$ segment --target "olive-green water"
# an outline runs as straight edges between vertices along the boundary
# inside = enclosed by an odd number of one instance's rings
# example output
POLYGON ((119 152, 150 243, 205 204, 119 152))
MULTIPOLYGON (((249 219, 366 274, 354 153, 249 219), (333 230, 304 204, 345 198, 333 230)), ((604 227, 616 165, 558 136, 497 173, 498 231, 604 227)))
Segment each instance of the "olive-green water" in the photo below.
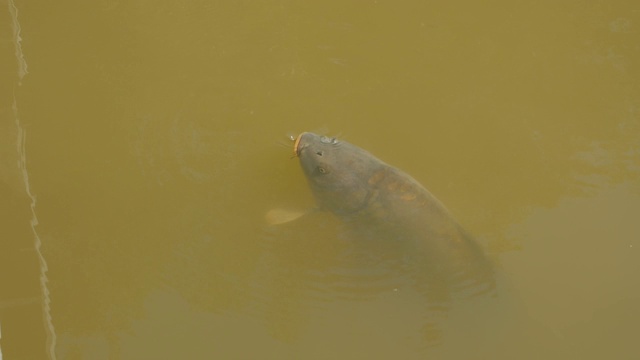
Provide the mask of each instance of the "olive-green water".
POLYGON ((640 7, 636 1, 439 2, 345 1, 5 1, 0 14, 0 359, 543 359, 637 359, 640 312, 640 7), (352 142, 411 174, 434 193, 487 250, 504 285, 498 294, 455 304, 446 312, 428 315, 422 294, 412 286, 400 287, 347 273, 341 222, 330 214, 318 212, 281 225, 268 225, 264 214, 273 209, 305 210, 315 205, 289 139, 304 130, 325 133, 352 142), (436 341, 428 330, 431 316, 438 317, 436 341))

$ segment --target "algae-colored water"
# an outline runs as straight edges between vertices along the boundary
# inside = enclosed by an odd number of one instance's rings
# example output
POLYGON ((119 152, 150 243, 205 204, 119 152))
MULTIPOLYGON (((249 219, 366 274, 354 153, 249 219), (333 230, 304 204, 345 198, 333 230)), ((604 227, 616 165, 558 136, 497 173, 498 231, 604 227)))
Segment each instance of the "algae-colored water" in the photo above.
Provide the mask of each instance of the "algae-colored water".
POLYGON ((640 6, 631 1, 446 3, 367 1, 302 3, 291 1, 82 1, 32 2, 9 0, 0 14, 0 220, 0 348, 3 358, 54 359, 370 359, 459 358, 636 359, 640 292, 640 117, 640 6), (272 208, 303 210, 313 207, 313 200, 288 138, 304 131, 320 132, 348 140, 409 173, 434 193, 487 250, 504 285, 498 296, 456 305, 437 315, 438 339, 435 344, 419 287, 365 279, 352 269, 344 250, 350 246, 339 219, 320 211, 286 224, 270 226, 263 217, 272 208))

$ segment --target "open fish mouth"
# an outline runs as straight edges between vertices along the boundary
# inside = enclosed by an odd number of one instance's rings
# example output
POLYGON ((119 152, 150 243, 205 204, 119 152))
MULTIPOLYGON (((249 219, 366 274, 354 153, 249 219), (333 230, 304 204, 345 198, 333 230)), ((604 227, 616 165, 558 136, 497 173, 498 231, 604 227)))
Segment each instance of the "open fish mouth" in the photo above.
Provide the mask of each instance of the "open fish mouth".
POLYGON ((305 133, 300 133, 295 140, 293 148, 294 152, 295 157, 299 157, 301 148, 300 150, 299 148, 300 144, 300 141, 302 137, 305 133))

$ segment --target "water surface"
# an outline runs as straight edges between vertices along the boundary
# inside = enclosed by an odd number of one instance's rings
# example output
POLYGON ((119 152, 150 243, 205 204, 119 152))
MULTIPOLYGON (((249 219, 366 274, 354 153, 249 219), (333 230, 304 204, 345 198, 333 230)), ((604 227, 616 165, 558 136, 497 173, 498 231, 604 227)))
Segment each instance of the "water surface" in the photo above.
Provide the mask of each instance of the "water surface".
POLYGON ((473 358, 630 359, 640 356, 634 342, 640 317, 639 254, 640 173, 639 6, 631 1, 464 4, 377 1, 301 4, 291 1, 241 2, 181 1, 62 1, 42 4, 11 0, 1 12, 0 185, 2 239, 0 243, 0 348, 5 358, 114 359, 174 358, 349 359, 473 358), (420 288, 355 270, 347 255, 350 244, 338 219, 321 212, 281 226, 268 226, 263 215, 272 208, 308 209, 314 203, 287 136, 304 131, 337 134, 411 174, 431 190, 486 248, 505 284, 498 296, 452 305, 446 313, 426 313, 420 288), (432 341, 432 316, 437 316, 438 342, 432 341))

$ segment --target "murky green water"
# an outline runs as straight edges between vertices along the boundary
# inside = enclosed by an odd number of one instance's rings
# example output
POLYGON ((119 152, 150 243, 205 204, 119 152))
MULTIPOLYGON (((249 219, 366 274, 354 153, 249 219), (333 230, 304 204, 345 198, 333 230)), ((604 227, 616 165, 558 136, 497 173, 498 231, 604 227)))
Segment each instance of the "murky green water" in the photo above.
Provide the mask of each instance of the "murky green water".
POLYGON ((0 351, 5 359, 209 359, 401 359, 428 358, 635 359, 640 295, 640 180, 640 5, 627 1, 462 4, 410 2, 328 2, 94 1, 30 2, 11 0, 0 11, 0 210, 0 351), (320 211, 286 224, 270 226, 264 216, 271 208, 305 210, 314 202, 288 138, 305 130, 338 135, 411 174, 428 188, 487 249, 502 285, 498 294, 454 303, 444 312, 430 311, 419 285, 365 271, 349 255, 350 240, 338 219, 320 211))

